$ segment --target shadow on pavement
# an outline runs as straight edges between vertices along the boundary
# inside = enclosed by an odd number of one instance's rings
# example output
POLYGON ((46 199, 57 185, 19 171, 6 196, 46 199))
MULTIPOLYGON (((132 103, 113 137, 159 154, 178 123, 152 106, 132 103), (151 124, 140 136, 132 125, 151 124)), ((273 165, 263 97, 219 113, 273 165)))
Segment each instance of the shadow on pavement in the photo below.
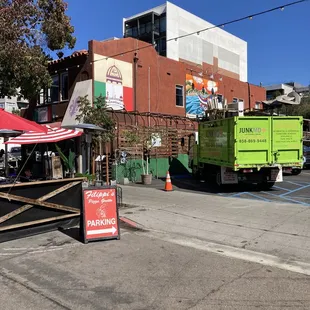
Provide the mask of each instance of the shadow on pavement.
POLYGON ((80 242, 83 243, 81 234, 80 233, 80 228, 78 227, 72 227, 74 228, 63 229, 59 229, 60 232, 70 237, 70 238, 75 239, 75 240, 80 242))
MULTIPOLYGON (((249 184, 225 185, 220 187, 215 183, 211 184, 205 181, 196 180, 192 178, 184 178, 172 177, 171 179, 174 190, 184 190, 195 191, 208 194, 228 194, 242 192, 261 192, 255 185, 249 184)), ((143 185, 142 183, 130 184, 133 186, 142 186, 144 187, 155 188, 159 190, 164 190, 165 185, 165 181, 164 177, 159 179, 154 179, 151 185, 143 185)), ((275 189, 271 189, 267 191, 276 191, 275 189)))

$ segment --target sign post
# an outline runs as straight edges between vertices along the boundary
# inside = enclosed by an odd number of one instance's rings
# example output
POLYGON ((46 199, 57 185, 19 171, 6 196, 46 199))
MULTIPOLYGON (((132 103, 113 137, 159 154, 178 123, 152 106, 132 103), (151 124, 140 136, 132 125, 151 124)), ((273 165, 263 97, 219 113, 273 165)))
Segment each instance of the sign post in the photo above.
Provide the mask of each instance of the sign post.
POLYGON ((83 233, 84 243, 88 243, 88 241, 104 240, 111 239, 120 239, 119 219, 118 212, 117 187, 112 187, 110 188, 91 188, 83 190, 83 233))

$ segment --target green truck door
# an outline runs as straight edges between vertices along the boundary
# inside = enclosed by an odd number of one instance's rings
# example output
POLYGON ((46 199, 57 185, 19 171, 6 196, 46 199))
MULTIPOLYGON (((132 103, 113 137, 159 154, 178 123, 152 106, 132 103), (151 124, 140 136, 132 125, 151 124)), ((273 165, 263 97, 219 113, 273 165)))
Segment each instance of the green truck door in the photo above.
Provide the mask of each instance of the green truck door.
POLYGON ((268 165, 272 161, 271 154, 271 145, 270 141, 271 129, 271 124, 270 117, 236 117, 235 119, 237 124, 235 127, 235 133, 236 141, 235 145, 236 163, 240 166, 246 167, 247 166, 264 165, 268 165))
POLYGON ((302 161, 303 150, 302 147, 303 131, 302 124, 303 122, 302 117, 272 117, 272 144, 273 162, 277 164, 282 164, 301 163, 302 161))

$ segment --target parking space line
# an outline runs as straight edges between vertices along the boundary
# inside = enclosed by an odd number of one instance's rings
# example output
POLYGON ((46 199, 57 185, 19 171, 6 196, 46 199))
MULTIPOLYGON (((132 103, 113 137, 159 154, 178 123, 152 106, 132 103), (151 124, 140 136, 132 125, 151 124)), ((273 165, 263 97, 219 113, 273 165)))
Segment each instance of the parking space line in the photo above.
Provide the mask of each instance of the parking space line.
POLYGON ((242 192, 235 194, 231 195, 231 197, 237 197, 244 194, 247 194, 249 192, 242 192))
POLYGON ((254 193, 246 192, 240 192, 242 193, 238 193, 227 197, 239 197, 241 195, 247 195, 257 198, 255 199, 259 199, 269 202, 271 201, 266 198, 262 197, 258 195, 252 194, 254 193))
MULTIPOLYGON (((295 185, 299 186, 303 186, 303 184, 298 183, 290 181, 285 181, 285 182, 295 185)), ((300 182, 302 183, 309 184, 308 182, 300 182)))
POLYGON ((265 201, 269 202, 272 200, 267 199, 267 198, 256 195, 252 193, 247 192, 246 194, 254 197, 265 201))
MULTIPOLYGON (((309 204, 304 202, 293 199, 279 195, 273 194, 269 192, 261 192, 278 198, 285 200, 294 202, 298 204, 301 204, 305 206, 310 206, 309 204)), ((281 203, 281 201, 276 201, 279 202, 281 203)))
POLYGON ((291 191, 288 189, 277 186, 273 186, 273 188, 277 188, 285 191, 291 191))
POLYGON ((301 199, 310 200, 310 198, 309 197, 299 196, 290 196, 291 198, 296 199, 301 199))
POLYGON ((310 187, 310 184, 303 186, 299 188, 295 189, 280 195, 282 197, 290 194, 304 189, 310 187))

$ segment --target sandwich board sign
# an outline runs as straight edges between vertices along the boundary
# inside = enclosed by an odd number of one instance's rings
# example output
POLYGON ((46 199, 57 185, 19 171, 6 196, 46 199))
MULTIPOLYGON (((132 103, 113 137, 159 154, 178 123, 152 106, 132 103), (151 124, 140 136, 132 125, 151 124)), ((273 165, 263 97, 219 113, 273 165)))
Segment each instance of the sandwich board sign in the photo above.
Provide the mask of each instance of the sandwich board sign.
POLYGON ((102 240, 111 239, 120 239, 119 219, 118 212, 117 188, 92 188, 83 190, 83 217, 84 243, 88 243, 90 241, 102 240))

